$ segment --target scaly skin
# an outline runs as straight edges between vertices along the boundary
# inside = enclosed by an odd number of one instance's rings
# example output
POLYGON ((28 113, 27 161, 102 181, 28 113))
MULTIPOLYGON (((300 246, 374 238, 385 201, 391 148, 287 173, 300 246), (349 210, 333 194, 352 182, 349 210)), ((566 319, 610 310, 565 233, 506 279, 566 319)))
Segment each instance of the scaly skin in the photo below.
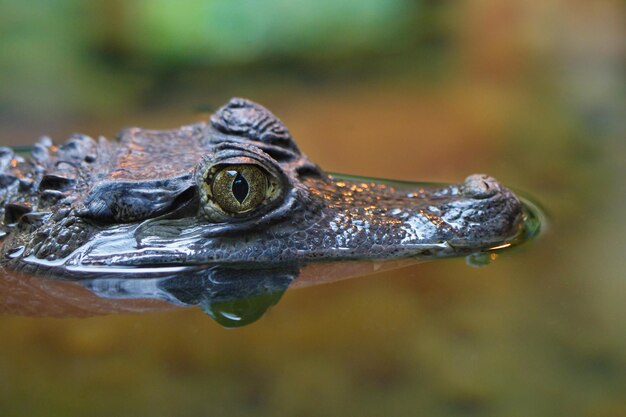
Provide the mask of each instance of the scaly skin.
POLYGON ((488 175, 470 175, 463 184, 409 190, 382 182, 338 179, 328 175, 301 153, 284 125, 266 109, 245 99, 233 99, 213 115, 209 123, 199 123, 171 131, 125 130, 116 142, 77 135, 58 147, 48 139, 39 140, 28 160, 15 155, 10 148, 0 148, 0 218, 4 217, 0 264, 4 269, 64 278, 98 278, 130 273, 163 276, 204 267, 235 267, 239 272, 263 264, 264 268, 287 264, 289 271, 315 261, 416 257, 431 258, 455 256, 478 252, 507 241, 521 229, 522 205, 516 196, 488 175), (246 215, 231 216, 210 208, 211 197, 202 192, 204 174, 223 162, 242 159, 253 160, 271 174, 279 186, 277 194, 246 215))

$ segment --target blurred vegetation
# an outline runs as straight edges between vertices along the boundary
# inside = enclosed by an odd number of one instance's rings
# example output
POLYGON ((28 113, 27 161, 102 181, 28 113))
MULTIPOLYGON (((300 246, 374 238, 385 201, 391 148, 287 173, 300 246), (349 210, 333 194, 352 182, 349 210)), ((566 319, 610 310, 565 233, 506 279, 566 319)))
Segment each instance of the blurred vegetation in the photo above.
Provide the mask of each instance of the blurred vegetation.
POLYGON ((344 75, 350 77, 356 72, 371 74, 380 69, 413 61, 415 55, 429 51, 429 58, 423 67, 430 68, 436 60, 433 51, 440 51, 447 23, 441 17, 447 2, 398 0, 304 1, 271 0, 261 3, 249 0, 125 1, 36 0, 28 3, 4 0, 0 7, 0 80, 0 117, 22 121, 40 118, 50 119, 78 114, 86 117, 97 112, 114 112, 150 101, 154 96, 172 89, 224 89, 251 78, 310 80, 344 75))
POLYGON ((376 0, 351 0, 340 2, 330 0, 306 1, 269 0, 261 3, 249 0, 226 1, 222 0, 202 1, 191 1, 181 7, 180 2, 168 0, 147 1, 143 0, 130 5, 127 17, 128 45, 158 61, 204 63, 218 65, 237 64, 288 58, 311 62, 379 51, 389 46, 390 42, 401 42, 410 34, 409 25, 414 12, 408 0, 392 0, 384 2, 376 0))

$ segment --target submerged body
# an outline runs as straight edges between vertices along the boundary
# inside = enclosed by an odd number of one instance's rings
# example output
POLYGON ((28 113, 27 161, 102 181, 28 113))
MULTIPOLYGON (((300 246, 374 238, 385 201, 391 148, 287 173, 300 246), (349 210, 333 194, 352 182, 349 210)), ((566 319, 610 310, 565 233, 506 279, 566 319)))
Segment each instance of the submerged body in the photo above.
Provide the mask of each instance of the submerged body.
POLYGON ((77 135, 58 147, 45 138, 36 144, 30 158, 24 160, 7 148, 0 149, 0 194, 2 222, 0 264, 7 269, 55 277, 92 278, 127 272, 169 275, 201 266, 251 268, 287 265, 292 269, 316 261, 446 257, 476 253, 507 242, 520 231, 523 207, 516 196, 490 176, 470 175, 462 184, 409 190, 382 182, 339 179, 328 175, 301 153, 286 127, 269 110, 245 99, 233 99, 213 115, 209 123, 199 123, 171 131, 125 130, 116 142, 77 135))

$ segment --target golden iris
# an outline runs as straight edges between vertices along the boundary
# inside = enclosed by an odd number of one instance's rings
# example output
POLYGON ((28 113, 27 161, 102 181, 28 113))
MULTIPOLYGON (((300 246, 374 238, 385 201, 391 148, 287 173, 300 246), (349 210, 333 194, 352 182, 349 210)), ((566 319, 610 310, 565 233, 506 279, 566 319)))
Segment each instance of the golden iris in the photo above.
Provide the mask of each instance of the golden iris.
POLYGON ((265 199, 267 195, 268 185, 268 180, 266 172, 262 169, 254 165, 227 165, 215 174, 211 185, 211 189, 214 201, 226 212, 232 214, 239 214, 248 212, 258 207, 265 199))

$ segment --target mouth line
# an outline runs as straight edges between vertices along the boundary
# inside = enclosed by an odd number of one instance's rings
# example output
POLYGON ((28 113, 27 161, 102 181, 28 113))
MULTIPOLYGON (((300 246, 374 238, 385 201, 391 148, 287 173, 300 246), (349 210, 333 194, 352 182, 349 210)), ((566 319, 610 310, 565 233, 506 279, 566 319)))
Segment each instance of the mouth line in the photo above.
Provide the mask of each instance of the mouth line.
MULTIPOLYGON (((351 251, 351 248, 336 248, 329 252, 327 257, 321 258, 312 253, 302 252, 292 260, 282 260, 275 262, 264 260, 218 259, 191 259, 167 261, 164 262, 154 258, 154 255, 137 257, 138 253, 128 253, 121 257, 117 255, 117 259, 106 258, 90 259, 83 257, 79 263, 67 266, 67 270, 83 270, 88 269, 94 271, 126 270, 133 271, 141 270, 180 271, 188 269, 205 268, 219 265, 228 266, 238 266, 252 268, 262 265, 274 265, 284 263, 295 263, 304 264, 330 262, 337 262, 353 260, 381 260, 394 259, 398 257, 406 258, 435 255, 445 253, 454 249, 448 241, 433 243, 408 243, 397 246, 403 252, 400 256, 380 257, 374 257, 367 253, 348 255, 343 254, 351 251)), ((169 252, 163 251, 159 256, 164 256, 169 252)))
POLYGON ((158 273, 167 274, 185 272, 192 270, 197 269, 197 265, 169 265, 165 264, 161 265, 98 265, 83 264, 79 265, 67 266, 67 272, 84 272, 110 274, 144 274, 142 273, 151 274, 158 273))

